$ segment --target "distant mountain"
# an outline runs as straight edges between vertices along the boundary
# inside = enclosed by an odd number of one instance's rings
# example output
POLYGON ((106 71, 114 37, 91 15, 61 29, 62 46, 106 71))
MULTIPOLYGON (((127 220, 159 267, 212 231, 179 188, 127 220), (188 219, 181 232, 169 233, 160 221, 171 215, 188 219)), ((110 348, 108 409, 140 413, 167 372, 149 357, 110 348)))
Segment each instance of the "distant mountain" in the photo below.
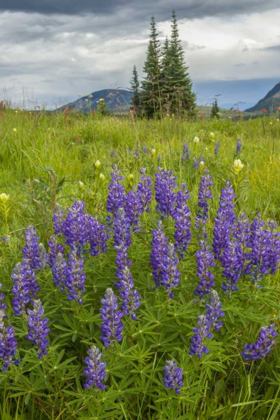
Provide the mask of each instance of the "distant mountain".
POLYGON ((268 111, 277 109, 280 105, 280 83, 279 83, 274 86, 274 88, 269 91, 266 96, 262 99, 254 106, 245 110, 245 112, 253 112, 260 111, 264 108, 268 111))
POLYGON ((96 110, 98 105, 97 103, 102 97, 105 100, 107 109, 113 112, 123 112, 128 110, 130 106, 130 101, 133 95, 133 93, 127 90, 119 89, 107 89, 103 90, 97 91, 85 96, 80 98, 73 102, 67 104, 59 108, 59 110, 64 111, 67 107, 70 109, 74 109, 81 112, 90 112, 94 109, 96 110))

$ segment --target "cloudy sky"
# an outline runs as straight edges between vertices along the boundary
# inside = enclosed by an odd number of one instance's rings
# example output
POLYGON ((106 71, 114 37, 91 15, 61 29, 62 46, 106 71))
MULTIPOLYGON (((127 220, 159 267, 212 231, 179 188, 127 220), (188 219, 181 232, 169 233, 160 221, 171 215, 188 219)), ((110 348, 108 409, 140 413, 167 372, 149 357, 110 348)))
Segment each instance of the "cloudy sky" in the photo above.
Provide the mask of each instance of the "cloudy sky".
POLYGON ((214 95, 219 95, 219 103, 230 106, 238 102, 243 103, 240 107, 244 109, 258 100, 280 80, 280 0, 99 0, 0 0, 0 99, 7 98, 17 105, 32 106, 45 103, 49 107, 62 104, 94 91, 106 88, 128 88, 133 65, 136 64, 141 77, 149 36, 149 24, 151 15, 155 16, 161 40, 170 34, 170 17, 174 7, 178 18, 180 35, 185 53, 185 58, 199 103, 208 103, 214 95))

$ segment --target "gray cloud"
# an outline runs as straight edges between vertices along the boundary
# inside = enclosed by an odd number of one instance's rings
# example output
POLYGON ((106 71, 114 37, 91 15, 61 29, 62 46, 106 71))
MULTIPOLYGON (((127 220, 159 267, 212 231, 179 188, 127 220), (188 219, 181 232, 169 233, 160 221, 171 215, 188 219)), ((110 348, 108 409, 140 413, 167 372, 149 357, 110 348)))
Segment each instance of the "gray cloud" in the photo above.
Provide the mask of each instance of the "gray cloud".
POLYGON ((239 64, 235 64, 234 67, 242 67, 247 65, 244 63, 237 63, 239 64))
POLYGON ((90 13, 97 15, 112 15, 121 10, 130 10, 134 17, 144 18, 143 16, 149 17, 153 14, 160 20, 168 19, 173 8, 177 11, 181 18, 193 19, 208 16, 216 16, 259 12, 279 7, 279 0, 269 0, 265 1, 261 0, 195 0, 173 0, 172 3, 168 0, 142 0, 140 4, 138 0, 59 0, 0 0, 0 10, 5 11, 19 11, 28 13, 57 14, 69 15, 74 14, 84 15, 90 13))
POLYGON ((280 51, 280 45, 273 45, 275 46, 270 46, 262 48, 261 51, 280 51))

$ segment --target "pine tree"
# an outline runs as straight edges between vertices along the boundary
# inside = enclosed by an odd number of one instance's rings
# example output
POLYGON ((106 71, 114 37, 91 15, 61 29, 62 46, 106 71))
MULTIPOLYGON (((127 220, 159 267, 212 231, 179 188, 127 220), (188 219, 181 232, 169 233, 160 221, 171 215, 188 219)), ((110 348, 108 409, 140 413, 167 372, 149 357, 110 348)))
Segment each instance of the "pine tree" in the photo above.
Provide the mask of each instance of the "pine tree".
MULTIPOLYGON (((165 74, 166 89, 170 98, 171 104, 171 112, 176 114, 186 111, 191 114, 194 114, 195 104, 195 96, 192 90, 192 83, 189 76, 188 69, 185 64, 184 59, 184 54, 179 37, 178 26, 175 11, 173 11, 172 18, 172 29, 171 40, 168 49, 168 55, 169 65, 165 74)), ((163 61, 167 60, 167 57, 164 57, 163 61)))
POLYGON ((212 105, 211 114, 211 118, 215 118, 219 119, 220 115, 220 109, 219 109, 217 100, 216 97, 212 105))
POLYGON ((132 108, 138 115, 140 111, 140 92, 139 88, 140 84, 139 82, 137 70, 135 65, 134 64, 133 70, 133 74, 132 79, 130 82, 131 86, 131 90, 133 93, 133 97, 131 98, 131 102, 132 108))
POLYGON ((161 55, 160 42, 158 39, 158 35, 155 20, 153 16, 151 19, 151 30, 149 43, 146 60, 144 64, 144 68, 143 70, 146 75, 142 83, 141 101, 142 103, 143 109, 147 117, 157 117, 161 114, 162 110, 161 103, 161 64, 160 59, 161 55))

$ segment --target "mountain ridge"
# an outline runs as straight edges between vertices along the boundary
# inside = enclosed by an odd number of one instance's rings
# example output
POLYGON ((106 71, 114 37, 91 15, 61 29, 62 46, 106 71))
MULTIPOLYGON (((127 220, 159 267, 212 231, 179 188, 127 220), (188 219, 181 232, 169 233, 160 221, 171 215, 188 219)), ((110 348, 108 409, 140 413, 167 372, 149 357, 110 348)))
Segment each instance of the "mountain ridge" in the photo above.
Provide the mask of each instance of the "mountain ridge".
POLYGON ((260 100, 259 100, 257 104, 252 107, 245 110, 245 112, 254 112, 261 111, 265 108, 268 111, 273 110, 271 111, 275 111, 280 105, 280 82, 279 82, 260 100))
POLYGON ((106 108, 110 111, 115 112, 121 112, 126 111, 130 108, 130 103, 133 93, 128 90, 122 89, 105 89, 96 91, 89 94, 69 103, 57 109, 60 111, 63 111, 67 108, 79 111, 80 112, 91 112, 97 109, 98 101, 102 98, 104 98, 106 104, 106 108))

